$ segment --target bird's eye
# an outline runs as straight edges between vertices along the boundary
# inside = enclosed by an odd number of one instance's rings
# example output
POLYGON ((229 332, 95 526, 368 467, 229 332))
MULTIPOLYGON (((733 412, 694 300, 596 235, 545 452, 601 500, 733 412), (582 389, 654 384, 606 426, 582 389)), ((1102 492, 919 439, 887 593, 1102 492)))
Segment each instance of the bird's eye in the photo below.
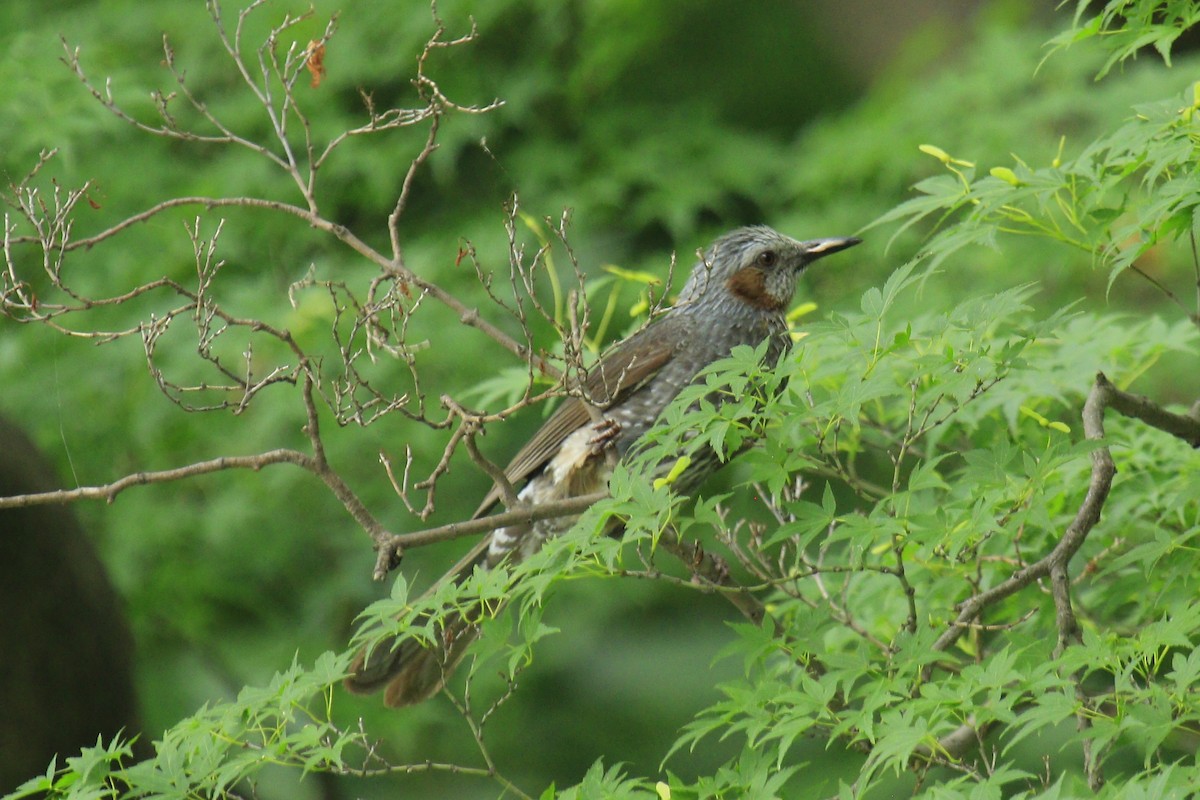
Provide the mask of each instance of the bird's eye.
POLYGON ((766 250, 759 253, 756 260, 759 265, 763 267, 770 267, 774 266, 777 260, 777 255, 775 251, 771 250, 766 250))

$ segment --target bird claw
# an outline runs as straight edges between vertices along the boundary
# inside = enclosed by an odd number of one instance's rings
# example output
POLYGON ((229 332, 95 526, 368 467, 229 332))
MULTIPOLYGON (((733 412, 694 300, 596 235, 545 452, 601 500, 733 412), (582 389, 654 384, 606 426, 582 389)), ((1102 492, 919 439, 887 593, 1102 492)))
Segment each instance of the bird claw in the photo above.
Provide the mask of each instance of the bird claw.
POLYGON ((588 442, 593 454, 598 455, 604 452, 614 441, 621 431, 621 425, 613 419, 605 419, 593 425, 593 430, 595 434, 588 442))

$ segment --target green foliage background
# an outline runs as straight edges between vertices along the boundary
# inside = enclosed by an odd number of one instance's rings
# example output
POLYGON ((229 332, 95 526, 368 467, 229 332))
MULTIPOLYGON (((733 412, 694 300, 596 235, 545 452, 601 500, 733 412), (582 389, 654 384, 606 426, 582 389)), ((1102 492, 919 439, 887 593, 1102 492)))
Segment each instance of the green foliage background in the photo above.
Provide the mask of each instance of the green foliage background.
MULTIPOLYGON (((515 190, 533 218, 572 211, 571 241, 582 266, 599 282, 606 264, 664 275, 673 250, 683 265, 717 233, 762 221, 799 237, 867 233, 860 249, 807 275, 803 299, 818 302, 801 354, 775 377, 809 387, 811 402, 794 389, 773 407, 725 411, 774 419, 770 444, 726 472, 707 495, 752 477, 777 493, 787 481, 778 465, 815 471, 793 536, 811 544, 835 512, 844 519, 833 549, 880 557, 901 518, 920 558, 909 579, 942 601, 906 640, 904 605, 886 582, 866 582, 853 604, 877 614, 861 622, 902 654, 886 677, 863 655, 868 707, 898 693, 961 590, 953 559, 995 546, 1027 522, 1031 550, 1043 549, 1078 506, 1088 473, 1077 413, 1095 371, 1164 403, 1196 398, 1196 327, 1148 281, 1124 270, 1133 262, 1190 303, 1192 184, 1191 106, 1197 60, 1185 52, 1118 63, 1090 40, 1050 53, 1044 44, 1072 22, 1022 2, 984 3, 967 29, 933 23, 913 32, 886 69, 865 83, 844 68, 846 43, 832 40, 800 3, 637 2, 440 2, 451 33, 479 24, 478 43, 434 54, 429 71, 455 101, 506 104, 491 114, 450 116, 402 226, 410 266, 465 297, 479 292, 473 272, 455 260, 466 239, 490 268, 505 269, 504 204, 515 190), (843 458, 871 480, 893 480, 875 432, 903 426, 912 375, 963 409, 921 443, 925 473, 904 471, 885 522, 830 464, 843 458), (1003 526, 956 528, 981 503, 1029 515, 1003 526), (794 420, 806 416, 844 427, 846 439, 830 446, 794 420), (1090 177, 1103 187, 1088 196, 1062 194, 1090 177), (1135 149, 1149 134, 1135 113, 1156 125, 1150 156, 1135 149), (1032 235, 1021 213, 1061 225, 1032 235), (975 403, 972 387, 1002 375, 1005 379, 975 403), (905 280, 888 277, 920 253, 905 280), (1153 153, 1174 159, 1155 174, 1153 153)), ((770 704, 793 693, 818 698, 828 688, 802 684, 762 653, 768 648, 720 598, 653 580, 564 580, 535 619, 561 632, 540 640, 517 693, 489 724, 491 752, 504 775, 535 796, 552 783, 591 797, 650 790, 619 785, 623 774, 671 781, 677 796, 831 796, 863 770, 863 756, 800 734, 837 732, 838 720, 792 719, 770 704), (736 641, 738 658, 716 659, 736 641)), ((244 686, 268 686, 276 673, 345 649, 359 611, 390 593, 369 579, 374 557, 366 537, 311 476, 279 467, 133 490, 109 506, 80 506, 127 601, 139 643, 139 686, 149 739, 206 705, 205 727, 244 686)), ((59 3, 54 10, 9 4, 0 10, 0 170, 16 181, 47 146, 60 149, 52 169, 66 184, 97 180, 78 232, 86 235, 172 195, 293 197, 286 182, 244 151, 160 140, 132 131, 99 107, 58 59, 60 33, 127 106, 149 114, 149 88, 170 86, 159 64, 163 31, 216 112, 249 136, 269 134, 256 106, 227 69, 201 2, 59 3)), ((1114 524, 1079 561, 1112 551, 1104 583, 1081 601, 1101 623, 1087 629, 1087 652, 1127 679, 1131 708, 1142 676, 1174 670, 1179 691, 1114 726, 1118 770, 1135 787, 1194 769, 1194 749, 1155 746, 1195 717, 1188 675, 1195 673, 1194 561, 1184 546, 1197 527, 1196 454, 1132 423, 1111 423, 1121 478, 1105 517, 1114 524), (1147 595, 1142 567, 1161 567, 1147 595)), ((245 415, 183 415, 153 387, 136 340, 100 347, 5 321, 0 327, 0 404, 49 450, 68 486, 103 483, 131 472, 304 442, 295 406, 268 392, 245 415)), ((317 347, 331 319, 318 297, 281 306, 282 291, 307 273, 365 283, 371 269, 346 249, 286 218, 234 209, 222 240, 222 301, 242 315, 265 318, 317 347)), ((362 121, 361 88, 380 105, 412 103, 414 61, 433 28, 427 4, 363 1, 347 6, 322 1, 295 37, 318 37, 329 14, 340 12, 323 86, 311 92, 316 128, 333 133, 362 121)), ((932 731, 990 691, 997 719, 1031 696, 1070 696, 1046 648, 1012 646, 968 676, 883 715, 868 773, 888 776, 879 792, 913 786, 902 767, 925 726, 932 731)), ((403 174, 426 132, 352 141, 322 177, 324 207, 377 247, 403 174)), ((335 690, 334 721, 347 730, 362 716, 396 762, 470 762, 476 748, 463 724, 440 700, 399 714, 335 690)), ((79 280, 96 291, 194 271, 186 211, 169 213, 80 258, 79 280)), ((428 469, 442 449, 439 434, 394 420, 330 433, 331 460, 392 529, 416 528, 383 479, 375 454, 410 444, 428 469)), ((509 356, 436 310, 413 333, 434 343, 418 356, 429 394, 463 396, 509 356)), ((291 768, 256 775, 262 796, 497 796, 497 785, 479 777, 422 774, 326 783, 291 768)), ((1012 775, 987 791, 1036 785, 1042 752, 1065 764, 1075 755, 1072 708, 1051 709, 1007 752, 1012 775)), ((447 478, 434 524, 467 517, 487 483, 462 460, 447 478)), ((403 572, 421 586, 459 555, 450 544, 409 554, 403 572)), ((487 451, 502 459, 538 424, 536 412, 489 434, 487 451)), ((621 496, 632 535, 653 536, 654 500, 621 496)), ((264 696, 303 695, 339 668, 328 660, 264 696)), ((640 286, 609 280, 620 301, 610 339, 630 327, 640 286)), ((803 649, 847 656, 840 639, 817 627, 803 649)), ((1027 636, 1054 638, 1046 600, 1027 636)), ((683 516, 700 536, 714 520, 704 504, 683 516)), ((282 10, 303 11, 279 0, 257 16, 260 35, 282 10)), ((776 614, 803 627, 800 606, 777 598, 776 614)), ((623 558, 602 541, 588 558, 614 566, 623 558)), ((1049 791, 1086 797, 1075 772, 1049 791)), ((178 341, 166 356, 186 371, 187 342, 178 341)), ((734 512, 756 518, 753 500, 739 494, 734 512)), ((530 615, 546 587, 529 583, 530 615)), ((708 430, 739 431, 739 417, 708 430)), ((949 781, 944 797, 970 791, 949 781)))

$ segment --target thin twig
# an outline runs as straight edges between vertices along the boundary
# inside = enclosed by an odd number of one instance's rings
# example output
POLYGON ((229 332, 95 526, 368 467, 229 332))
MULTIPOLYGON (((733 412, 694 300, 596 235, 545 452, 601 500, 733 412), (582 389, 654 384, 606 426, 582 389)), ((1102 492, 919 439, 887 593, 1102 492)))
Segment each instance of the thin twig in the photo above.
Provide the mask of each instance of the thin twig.
POLYGON ((112 503, 120 493, 132 487, 175 481, 230 469, 250 469, 256 471, 273 464, 290 463, 312 471, 312 457, 298 451, 289 449, 277 449, 250 456, 226 456, 167 470, 134 473, 107 484, 29 494, 0 497, 0 509, 19 508, 40 505, 63 504, 80 500, 103 500, 112 503))
POLYGON ((658 537, 659 546, 679 559, 697 580, 724 589, 721 593, 748 621, 760 626, 766 618, 766 607, 756 596, 732 579, 728 565, 720 558, 708 552, 696 541, 683 542, 673 529, 665 529, 658 537))
POLYGON ((609 495, 606 491, 589 494, 534 506, 522 507, 485 517, 452 523, 425 530, 407 534, 392 534, 380 544, 374 574, 375 580, 384 580, 391 569, 395 568, 406 549, 454 539, 494 530, 511 525, 528 524, 541 520, 556 518, 578 514, 609 495))

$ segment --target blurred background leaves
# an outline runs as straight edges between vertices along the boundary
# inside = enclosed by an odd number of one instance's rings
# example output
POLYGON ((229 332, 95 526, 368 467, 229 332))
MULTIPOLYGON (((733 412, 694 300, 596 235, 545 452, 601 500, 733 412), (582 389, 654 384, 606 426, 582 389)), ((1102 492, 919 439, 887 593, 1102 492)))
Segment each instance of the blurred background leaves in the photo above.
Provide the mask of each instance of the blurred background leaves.
MULTIPOLYGON (((1031 0, 980 2, 640 2, 593 0, 443 0, 438 9, 454 36, 478 24, 479 42, 433 54, 427 69, 450 98, 465 105, 505 101, 493 114, 449 116, 401 226, 409 267, 482 304, 473 271, 455 257, 469 240, 486 268, 505 268, 504 205, 516 191, 527 214, 556 218, 569 207, 574 252, 591 279, 608 264, 665 276, 673 252, 685 268, 714 235, 742 224, 767 223, 798 237, 854 234, 905 199, 917 181, 944 173, 942 163, 917 151, 926 142, 986 169, 1070 157, 1130 116, 1133 105, 1189 91, 1197 65, 1185 42, 1177 43, 1173 69, 1153 57, 1125 63, 1097 84, 1106 54, 1079 45, 1047 55, 1045 42, 1067 22, 1031 0)), ((367 538, 309 475, 279 467, 253 474, 229 473, 128 492, 111 505, 78 507, 126 603, 138 646, 137 680, 145 728, 150 738, 204 703, 346 643, 355 613, 387 590, 369 581, 373 556, 367 538)), ((294 187, 246 151, 154 139, 125 126, 96 104, 62 62, 59 36, 80 49, 84 68, 133 111, 151 113, 150 90, 172 88, 161 62, 164 32, 193 86, 222 118, 248 137, 268 134, 260 110, 233 76, 199 0, 107 1, 0 7, 0 171, 18 181, 45 147, 60 149, 52 171, 67 186, 95 180, 77 235, 94 232, 170 196, 254 194, 294 201, 294 187)), ((495 756, 532 785, 576 783, 597 757, 654 775, 664 747, 739 665, 712 660, 727 640, 728 607, 655 584, 572 581, 545 616, 564 632, 544 642, 522 688, 525 702, 506 705, 494 725, 520 732, 495 742, 495 756)), ((0 325, 0 409, 24 426, 54 461, 66 486, 99 484, 131 472, 303 442, 297 410, 269 392, 244 416, 182 414, 153 387, 135 340, 101 347, 6 321, 0 325)), ((340 29, 327 49, 325 83, 304 92, 317 129, 329 133, 363 123, 363 91, 380 106, 415 104, 414 61, 434 28, 426 2, 317 2, 295 39, 316 38, 335 11, 340 29)), ((1113 288, 1088 255, 1041 239, 1010 237, 999 250, 972 248, 904 298, 913 314, 955 306, 965 295, 1036 284, 1026 302, 1045 315, 1083 297, 1089 310, 1178 317, 1150 284, 1127 274, 1113 288)), ((332 315, 319 301, 280 303, 288 285, 307 274, 364 284, 371 269, 339 245, 281 216, 231 209, 223 243, 223 301, 238 313, 317 337, 332 315)), ((379 248, 386 244, 384 221, 425 130, 351 140, 321 175, 320 199, 328 213, 379 248)), ((82 282, 108 288, 195 270, 184 226, 196 211, 167 213, 72 263, 82 282)), ((395 531, 416 528, 383 479, 376 452, 412 446, 419 460, 435 461, 442 444, 435 433, 389 418, 367 429, 347 428, 329 435, 330 457, 367 503, 395 531)), ((886 247, 895 229, 883 226, 849 259, 810 272, 799 299, 819 302, 818 316, 858 306, 861 294, 919 251, 929 227, 911 229, 886 247)), ((431 395, 462 394, 510 362, 497 346, 435 311, 416 325, 438 345, 418 356, 431 395)), ((472 742, 433 704, 388 719, 373 700, 346 699, 347 713, 374 716, 392 733, 390 748, 450 759, 472 742)), ((1145 358, 1136 389, 1170 401, 1188 398, 1194 387, 1178 385, 1180 336, 1145 358)), ((464 518, 486 483, 463 462, 448 476, 434 524, 464 518)), ((1187 280, 1186 247, 1148 252, 1141 264, 1165 284, 1187 280)), ((421 585, 458 557, 447 545, 411 554, 404 568, 421 585)), ((494 430, 484 446, 498 459, 511 452, 538 420, 537 412, 494 430)), ((252 19, 249 42, 282 14, 308 8, 277 0, 252 19)), ((609 338, 626 331, 641 287, 625 286, 609 338)), ((704 773, 729 755, 720 743, 702 746, 684 771, 704 773)), ((413 778, 405 784, 412 796, 445 796, 441 779, 413 778)), ((335 790, 311 782, 262 792, 293 797, 335 790)), ((494 786, 455 782, 455 796, 495 796, 494 786)), ((348 796, 384 796, 387 791, 363 782, 343 789, 348 796)))

